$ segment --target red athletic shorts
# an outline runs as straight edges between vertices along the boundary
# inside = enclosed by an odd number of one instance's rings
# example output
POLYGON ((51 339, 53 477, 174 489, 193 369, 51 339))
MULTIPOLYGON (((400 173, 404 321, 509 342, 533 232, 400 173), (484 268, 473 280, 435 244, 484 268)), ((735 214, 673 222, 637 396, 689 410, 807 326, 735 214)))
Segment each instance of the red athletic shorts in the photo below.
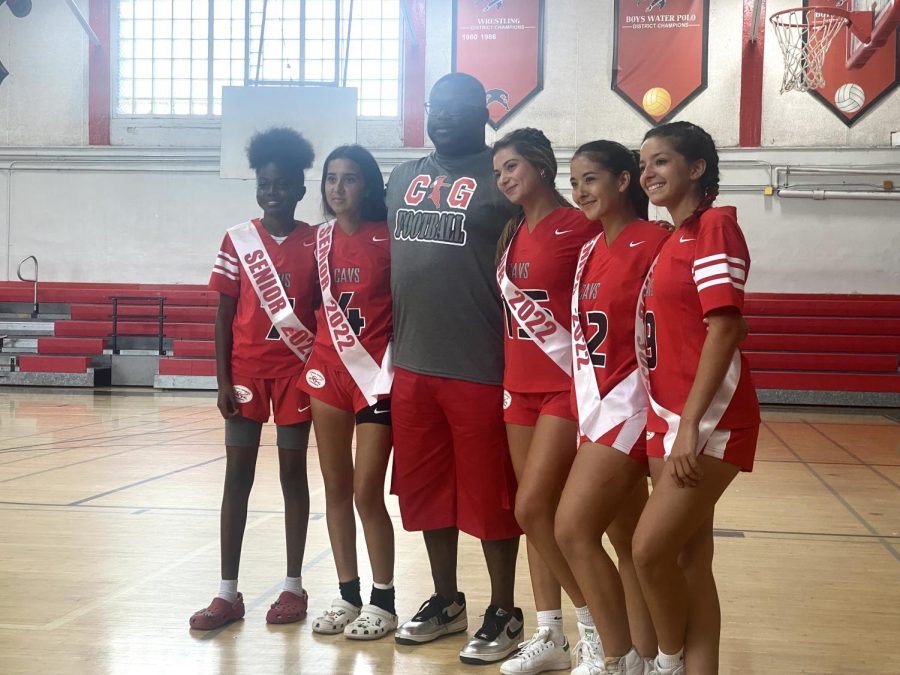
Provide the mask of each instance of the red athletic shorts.
POLYGON ((516 484, 510 459, 502 413, 503 387, 413 373, 402 369, 396 369, 392 393, 392 411, 394 442, 394 471, 392 492, 398 496, 404 528, 410 531, 455 527, 482 540, 498 540, 511 538, 522 534, 513 512, 516 484))
MULTIPOLYGON (((298 387, 311 397, 337 408, 357 413, 369 406, 365 398, 346 368, 338 368, 331 365, 323 359, 317 357, 314 349, 301 379, 298 380, 298 387)), ((388 398, 387 394, 382 398, 388 398)))
POLYGON ((570 400, 570 391, 543 393, 522 393, 503 390, 503 418, 505 423, 527 426, 535 426, 540 415, 551 415, 575 421, 570 400))
POLYGON ((277 425, 292 425, 311 420, 309 396, 297 388, 297 384, 301 377, 299 373, 288 377, 267 379, 252 378, 233 374, 233 391, 239 407, 239 416, 263 423, 269 421, 270 409, 274 411, 274 420, 277 425))
MULTIPOLYGON (((752 471, 755 455, 759 430, 758 426, 729 430, 717 430, 713 432, 700 454, 712 457, 737 466, 743 471, 752 471)), ((663 458, 665 454, 663 441, 664 433, 647 432, 647 453, 649 457, 663 458)))
POLYGON ((647 464, 647 454, 646 415, 642 413, 624 421, 607 432, 596 441, 591 441, 587 436, 580 436, 580 445, 592 442, 614 448, 643 464, 647 464))

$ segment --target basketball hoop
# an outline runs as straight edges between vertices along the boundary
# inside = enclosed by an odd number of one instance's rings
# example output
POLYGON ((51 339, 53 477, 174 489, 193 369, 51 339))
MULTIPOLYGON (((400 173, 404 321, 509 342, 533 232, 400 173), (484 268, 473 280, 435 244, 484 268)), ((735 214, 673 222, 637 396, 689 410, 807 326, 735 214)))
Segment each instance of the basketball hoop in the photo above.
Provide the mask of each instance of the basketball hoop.
POLYGON ((823 68, 825 57, 832 42, 840 30, 851 25, 850 13, 843 10, 827 7, 807 7, 784 10, 773 14, 770 19, 784 57, 784 72, 780 93, 791 91, 805 91, 822 87, 825 83, 823 68))

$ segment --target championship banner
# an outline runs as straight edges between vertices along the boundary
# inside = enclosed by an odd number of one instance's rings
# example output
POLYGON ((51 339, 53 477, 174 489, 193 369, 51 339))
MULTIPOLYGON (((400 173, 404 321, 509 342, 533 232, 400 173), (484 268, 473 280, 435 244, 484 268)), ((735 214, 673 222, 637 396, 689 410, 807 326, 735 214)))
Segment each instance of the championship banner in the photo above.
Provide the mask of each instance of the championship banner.
POLYGON ((453 0, 453 15, 452 71, 468 73, 480 80, 485 87, 491 128, 497 129, 512 115, 543 88, 543 0, 453 0))
MULTIPOLYGON (((825 57, 822 73, 826 84, 818 89, 808 89, 810 93, 825 106, 848 127, 851 127, 878 103, 895 90, 900 82, 900 30, 875 52, 862 68, 850 69, 846 64, 850 49, 848 43, 852 39, 849 29, 841 29, 834 39, 825 57)), ((844 0, 804 0, 804 6, 833 6, 839 9, 850 9, 844 0)))
POLYGON ((709 0, 615 0, 615 32, 612 87, 618 94, 653 125, 667 122, 707 87, 707 52, 709 25, 709 0))

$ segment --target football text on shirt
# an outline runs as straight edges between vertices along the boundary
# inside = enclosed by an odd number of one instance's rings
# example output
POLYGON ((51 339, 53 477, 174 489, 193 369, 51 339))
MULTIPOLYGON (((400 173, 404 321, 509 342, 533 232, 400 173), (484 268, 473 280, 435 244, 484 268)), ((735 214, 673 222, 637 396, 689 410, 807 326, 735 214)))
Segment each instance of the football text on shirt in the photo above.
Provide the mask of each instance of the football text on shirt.
POLYGON ((393 235, 395 239, 409 241, 419 241, 460 246, 466 245, 467 234, 465 229, 466 211, 477 187, 477 181, 469 177, 461 177, 450 183, 445 175, 441 175, 434 178, 426 174, 420 174, 411 181, 404 196, 406 206, 417 207, 427 198, 434 206, 434 210, 397 209, 393 235), (447 208, 461 211, 463 213, 439 210, 445 200, 447 208), (446 196, 441 192, 447 188, 446 196))

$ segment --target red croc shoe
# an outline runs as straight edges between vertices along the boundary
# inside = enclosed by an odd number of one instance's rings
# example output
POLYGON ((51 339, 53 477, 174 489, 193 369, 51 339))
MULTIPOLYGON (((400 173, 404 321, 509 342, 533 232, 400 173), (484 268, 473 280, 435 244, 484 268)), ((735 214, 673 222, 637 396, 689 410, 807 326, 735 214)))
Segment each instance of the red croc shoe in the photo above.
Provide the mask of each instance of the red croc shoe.
POLYGON ((242 594, 238 593, 237 598, 234 603, 230 603, 226 600, 219 597, 214 598, 210 605, 206 608, 193 613, 189 621, 191 628, 197 630, 212 630, 244 617, 245 611, 242 594))
POLYGON ((288 591, 283 591, 275 602, 271 606, 266 616, 267 623, 272 624, 282 624, 300 621, 306 617, 308 605, 308 594, 304 589, 302 597, 288 591))

